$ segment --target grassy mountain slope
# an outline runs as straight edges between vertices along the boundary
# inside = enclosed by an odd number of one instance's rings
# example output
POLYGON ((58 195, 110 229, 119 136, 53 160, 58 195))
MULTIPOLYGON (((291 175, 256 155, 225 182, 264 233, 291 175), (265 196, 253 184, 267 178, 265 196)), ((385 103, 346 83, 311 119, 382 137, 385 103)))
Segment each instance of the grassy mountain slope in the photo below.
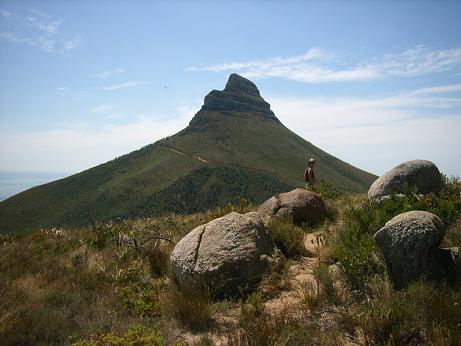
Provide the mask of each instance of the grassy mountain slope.
POLYGON ((303 174, 307 160, 313 156, 317 162, 316 172, 317 176, 343 191, 364 192, 377 177, 341 161, 309 143, 282 125, 275 116, 240 108, 236 111, 219 111, 202 108, 192 120, 187 128, 174 135, 119 158, 72 176, 27 190, 0 203, 0 232, 14 232, 25 231, 40 227, 65 226, 82 226, 89 223, 91 219, 100 220, 119 217, 126 218, 157 215, 167 212, 190 213, 233 202, 239 197, 258 203, 278 192, 286 191, 303 183, 303 174))

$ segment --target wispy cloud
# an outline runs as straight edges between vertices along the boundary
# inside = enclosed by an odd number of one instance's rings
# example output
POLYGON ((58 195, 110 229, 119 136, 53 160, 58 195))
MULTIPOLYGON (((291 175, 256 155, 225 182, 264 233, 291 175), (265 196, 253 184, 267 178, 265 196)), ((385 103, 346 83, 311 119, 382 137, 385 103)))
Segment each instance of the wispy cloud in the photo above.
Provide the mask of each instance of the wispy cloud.
POLYGON ((70 91, 70 88, 68 87, 62 86, 64 87, 57 87, 56 89, 56 93, 61 96, 64 95, 70 91))
POLYGON ((115 74, 117 74, 125 72, 125 69, 121 68, 114 68, 116 69, 104 71, 94 74, 93 77, 98 78, 106 78, 115 74))
POLYGON ((114 125, 94 126, 72 126, 51 128, 47 130, 12 134, 0 133, 0 169, 21 170, 31 170, 30 162, 34 163, 32 169, 38 171, 80 171, 140 148, 156 140, 175 133, 185 127, 199 105, 192 107, 179 107, 175 115, 168 117, 151 114, 146 114, 131 117, 132 122, 114 125), (69 156, 69 151, 76 154, 69 156))
POLYGON ((229 62, 206 66, 194 66, 186 68, 186 71, 237 72, 249 78, 257 78, 278 77, 308 83, 313 83, 374 80, 389 77, 401 77, 418 76, 433 73, 455 70, 461 68, 461 48, 457 48, 442 50, 433 50, 424 46, 417 46, 403 52, 395 54, 389 54, 357 62, 344 62, 344 58, 332 52, 315 48, 302 55, 283 58, 279 57, 253 60, 245 62, 229 62))
POLYGON ((12 13, 8 11, 1 9, 0 12, 0 16, 5 17, 7 18, 11 16, 12 13))
POLYGON ((0 13, 3 18, 0 27, 0 38, 12 42, 26 44, 40 49, 46 52, 50 53, 69 54, 83 43, 81 36, 77 34, 70 36, 63 34, 61 29, 64 21, 51 15, 35 9, 29 9, 26 11, 15 13, 3 10, 0 13))
POLYGON ((459 92, 460 84, 454 84, 407 91, 391 95, 368 98, 334 97, 300 97, 294 98, 268 97, 274 111, 279 118, 286 126, 324 150, 361 168, 380 174, 400 162, 417 158, 433 159, 445 173, 461 175, 461 138, 458 133, 461 126, 461 96, 449 94, 459 92))
POLYGON ((94 113, 102 115, 109 119, 119 119, 123 117, 122 113, 115 112, 112 106, 109 106, 104 104, 100 104, 93 107, 91 110, 94 113))
POLYGON ((133 87, 140 86, 148 84, 148 82, 147 81, 135 80, 134 81, 130 81, 121 83, 118 84, 105 86, 101 87, 102 90, 111 91, 117 90, 120 89, 133 87))

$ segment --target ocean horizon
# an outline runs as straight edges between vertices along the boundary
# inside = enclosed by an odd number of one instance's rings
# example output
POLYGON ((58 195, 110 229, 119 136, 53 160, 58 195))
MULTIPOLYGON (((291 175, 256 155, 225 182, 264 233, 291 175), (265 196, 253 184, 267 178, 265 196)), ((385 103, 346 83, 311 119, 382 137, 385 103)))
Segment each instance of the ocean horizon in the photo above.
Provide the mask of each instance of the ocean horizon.
POLYGON ((68 172, 44 172, 22 171, 0 171, 0 202, 19 193, 34 187, 59 179, 72 175, 74 173, 68 172))

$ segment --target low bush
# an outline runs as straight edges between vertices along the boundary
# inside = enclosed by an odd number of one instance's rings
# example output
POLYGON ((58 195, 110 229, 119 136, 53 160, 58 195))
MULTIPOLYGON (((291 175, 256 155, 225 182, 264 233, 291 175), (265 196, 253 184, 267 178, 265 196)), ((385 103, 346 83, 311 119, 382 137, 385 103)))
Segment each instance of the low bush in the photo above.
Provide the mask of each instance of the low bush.
POLYGON ((394 290, 389 282, 379 277, 375 277, 370 284, 370 292, 365 300, 352 311, 358 325, 363 329, 367 344, 393 345, 412 344, 456 345, 461 339, 461 292, 447 287, 441 287, 425 282, 417 282, 410 285, 404 290, 398 291, 394 290))
POLYGON ((322 198, 327 199, 336 199, 342 195, 343 194, 332 185, 323 180, 319 182, 321 183, 316 184, 315 187, 315 192, 316 192, 322 196, 322 198))
POLYGON ((122 336, 118 336, 112 333, 102 333, 94 334, 87 340, 82 340, 71 344, 74 346, 136 346, 140 345, 147 346, 161 346, 165 345, 163 337, 159 333, 154 330, 150 330, 142 325, 131 325, 128 329, 122 336))

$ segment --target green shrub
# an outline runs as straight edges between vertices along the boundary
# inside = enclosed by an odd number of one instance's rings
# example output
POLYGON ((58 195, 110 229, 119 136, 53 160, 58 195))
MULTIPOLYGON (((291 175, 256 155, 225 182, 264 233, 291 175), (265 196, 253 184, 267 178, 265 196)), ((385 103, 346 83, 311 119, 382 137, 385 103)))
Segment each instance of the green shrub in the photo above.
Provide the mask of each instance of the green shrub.
POLYGON ((154 330, 150 330, 143 326, 139 325, 131 325, 123 336, 118 336, 112 333, 101 333, 92 335, 89 340, 82 340, 72 344, 74 346, 145 346, 163 346, 164 342, 163 337, 159 333, 154 330))
POLYGON ((393 290, 390 283, 377 276, 372 282, 371 293, 352 313, 358 324, 363 329, 367 344, 393 345, 412 344, 423 344, 454 345, 461 340, 461 333, 460 329, 461 323, 461 291, 443 287, 438 287, 428 283, 422 282, 413 283, 404 290, 399 291, 393 290))
POLYGON ((268 228, 271 230, 272 238, 275 244, 282 252, 286 256, 290 258, 295 258, 301 256, 306 255, 307 251, 305 247, 304 240, 304 231, 299 227, 293 224, 290 219, 274 218, 268 223, 268 228))
POLYGON ((319 182, 321 183, 316 184, 315 187, 315 191, 323 197, 321 198, 330 199, 334 199, 339 197, 343 194, 332 185, 323 180, 319 182))
POLYGON ((138 283, 131 283, 121 288, 121 296, 123 304, 126 308, 140 317, 149 317, 156 316, 160 315, 160 306, 158 300, 158 292, 151 285, 138 283))

